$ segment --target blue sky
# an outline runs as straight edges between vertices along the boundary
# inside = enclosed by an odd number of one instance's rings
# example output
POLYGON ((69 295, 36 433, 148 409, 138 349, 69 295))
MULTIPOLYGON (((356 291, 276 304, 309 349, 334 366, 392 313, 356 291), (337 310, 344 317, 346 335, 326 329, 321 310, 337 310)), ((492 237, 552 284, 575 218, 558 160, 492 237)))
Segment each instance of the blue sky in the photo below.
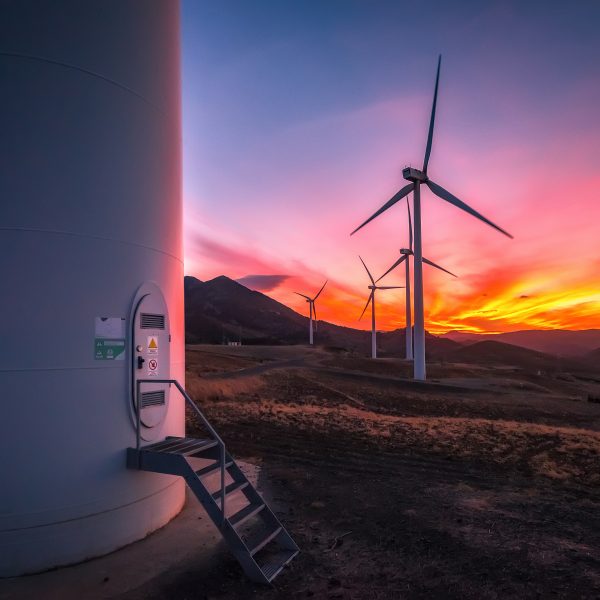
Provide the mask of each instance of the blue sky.
MULTIPOLYGON (((511 245, 460 212, 429 199, 424 208, 424 234, 427 256, 462 274, 460 282, 449 282, 432 273, 428 299, 430 316, 442 330, 451 313, 471 314, 482 289, 495 279, 499 254, 514 276, 499 293, 508 303, 514 290, 531 286, 549 293, 550 283, 541 283, 540 273, 571 272, 564 285, 587 290, 592 273, 575 264, 575 255, 595 259, 595 236, 582 234, 598 216, 600 65, 600 2, 353 2, 349 1, 293 2, 182 2, 184 180, 187 230, 186 271, 204 280, 223 273, 237 279, 251 275, 287 275, 270 294, 294 307, 293 289, 317 287, 323 278, 331 277, 330 305, 322 310, 326 319, 350 324, 347 305, 362 302, 364 273, 356 255, 360 252, 376 272, 392 263, 405 236, 406 220, 403 210, 382 218, 356 240, 347 234, 402 186, 401 167, 422 164, 437 55, 443 53, 440 96, 430 176, 517 236, 511 245), (550 239, 559 224, 572 233, 573 257, 556 256, 550 239), (568 211, 567 190, 575 194, 584 211, 568 211), (577 184, 565 187, 564 173, 576 174, 577 184), (449 300, 441 309, 440 296, 449 300)), ((396 298, 383 311, 390 328, 399 325, 396 298)), ((500 329, 517 324, 495 323, 500 329)))

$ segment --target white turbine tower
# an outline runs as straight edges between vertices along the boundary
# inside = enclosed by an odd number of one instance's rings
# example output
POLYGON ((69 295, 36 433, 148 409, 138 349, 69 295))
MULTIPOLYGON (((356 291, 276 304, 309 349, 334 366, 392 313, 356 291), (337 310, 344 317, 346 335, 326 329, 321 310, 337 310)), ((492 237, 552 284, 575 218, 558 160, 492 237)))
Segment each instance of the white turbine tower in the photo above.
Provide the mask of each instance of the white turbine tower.
MULTIPOLYGON (((403 262, 405 263, 406 303, 405 301, 406 319, 406 360, 413 360, 412 325, 411 295, 410 290, 410 262, 409 257, 414 256, 413 247, 413 234, 411 217, 409 199, 407 195, 408 224, 409 226, 409 248, 404 248, 400 249, 401 256, 377 281, 378 282, 403 262)), ((422 256, 423 262, 455 277, 456 275, 422 256)))
POLYGON ((411 182, 400 190, 385 204, 354 231, 351 235, 410 193, 414 192, 414 284, 414 305, 415 319, 414 342, 414 378, 418 380, 426 380, 425 351, 425 340, 423 294, 421 221, 420 188, 422 183, 428 186, 433 193, 444 200, 488 224, 505 235, 512 238, 510 234, 467 205, 458 198, 428 178, 427 169, 431 152, 438 90, 441 59, 441 54, 438 60, 436 80, 428 136, 423 167, 422 171, 408 166, 403 169, 403 178, 411 182))
POLYGON ((309 344, 313 346, 313 313, 316 322, 317 316, 315 302, 323 290, 329 280, 326 280, 322 287, 313 299, 301 293, 295 292, 296 294, 305 298, 309 305, 309 344))
POLYGON ((376 290, 381 289, 385 290, 392 289, 400 289, 405 286, 377 286, 375 281, 360 255, 359 257, 372 283, 367 288, 371 290, 369 296, 367 303, 358 320, 361 320, 368 307, 371 303, 372 323, 372 334, 371 338, 372 344, 372 358, 377 358, 376 333, 376 320, 375 297, 376 290))

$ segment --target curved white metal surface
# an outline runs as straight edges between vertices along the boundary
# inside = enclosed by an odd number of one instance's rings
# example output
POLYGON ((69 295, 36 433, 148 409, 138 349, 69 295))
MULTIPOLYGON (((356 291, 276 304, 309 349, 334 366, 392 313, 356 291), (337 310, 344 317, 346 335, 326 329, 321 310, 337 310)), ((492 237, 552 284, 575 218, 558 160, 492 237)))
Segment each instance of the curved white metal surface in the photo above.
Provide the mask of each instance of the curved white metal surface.
MULTIPOLYGON (((140 538, 169 521, 183 506, 185 485, 172 477, 127 470, 125 448, 135 445, 135 432, 130 413, 129 336, 126 360, 98 360, 94 353, 95 317, 129 317, 136 290, 146 281, 156 282, 168 304, 171 335, 170 376, 184 381, 184 356, 179 51, 179 8, 176 0, 123 0, 40 2, 29 0, 8 0, 0 5, 0 120, 2 167, 0 178, 0 276, 2 281, 0 335, 0 384, 2 408, 0 443, 0 576, 7 576, 37 571, 103 554, 140 538)), ((172 397, 162 428, 163 435, 184 434, 184 405, 178 393, 172 397)))

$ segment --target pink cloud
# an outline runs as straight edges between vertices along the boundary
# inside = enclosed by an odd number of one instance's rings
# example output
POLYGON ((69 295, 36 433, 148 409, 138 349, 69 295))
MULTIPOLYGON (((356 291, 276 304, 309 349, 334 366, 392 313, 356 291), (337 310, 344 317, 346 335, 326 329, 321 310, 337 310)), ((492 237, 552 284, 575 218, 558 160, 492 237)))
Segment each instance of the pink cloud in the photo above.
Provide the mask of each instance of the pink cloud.
MULTIPOLYGON (((597 128, 582 129, 573 118, 549 120, 549 111, 536 113, 518 93, 509 90, 492 108, 501 123, 515 112, 531 115, 527 131, 497 126, 486 132, 461 129, 460 97, 448 93, 436 135, 430 169, 430 177, 516 236, 512 241, 425 190, 422 196, 424 255, 459 275, 458 280, 428 269, 425 276, 427 316, 442 328, 455 317, 476 321, 479 326, 520 328, 536 321, 529 311, 519 326, 519 307, 513 311, 510 303, 545 298, 553 310, 539 310, 559 324, 562 315, 571 326, 577 319, 577 310, 559 292, 572 290, 580 299, 582 322, 589 326, 593 318, 586 288, 598 279, 600 247, 597 234, 600 217, 600 173, 595 161, 600 152, 600 135, 597 128), (493 314, 514 312, 510 320, 500 324, 493 314), (491 306, 489 298, 501 298, 500 306, 491 306)), ((399 170, 408 162, 420 163, 426 134, 421 129, 423 97, 375 103, 362 109, 304 122, 261 139, 254 152, 239 158, 218 197, 192 203, 205 206, 203 217, 188 220, 185 270, 202 278, 224 274, 235 278, 286 273, 290 277, 268 292, 299 311, 306 308, 293 292, 316 293, 326 277, 330 279, 319 314, 323 319, 354 326, 365 301, 365 273, 356 256, 361 253, 375 273, 381 274, 397 257, 399 248, 407 244, 406 206, 403 201, 351 238, 348 233, 386 201, 403 184, 399 170), (247 190, 242 202, 236 198, 241 180, 247 190)), ((402 293, 381 299, 381 327, 396 327, 404 321, 402 293)), ((586 89, 571 91, 575 110, 582 104, 586 89)), ((403 272, 388 282, 403 284, 403 272)))

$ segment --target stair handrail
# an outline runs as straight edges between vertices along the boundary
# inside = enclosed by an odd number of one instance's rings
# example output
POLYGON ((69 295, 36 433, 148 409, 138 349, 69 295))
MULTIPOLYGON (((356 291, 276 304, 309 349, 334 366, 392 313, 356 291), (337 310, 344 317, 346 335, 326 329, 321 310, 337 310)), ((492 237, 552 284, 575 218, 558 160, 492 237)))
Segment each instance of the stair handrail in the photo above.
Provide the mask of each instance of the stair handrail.
POLYGON ((140 395, 141 385, 146 383, 161 384, 174 384, 188 404, 192 407, 196 414, 218 445, 220 453, 221 500, 221 510, 223 523, 225 520, 226 509, 225 478, 226 451, 224 442, 205 416, 180 383, 174 379, 136 379, 136 386, 136 450, 139 452, 141 448, 141 422, 140 395))

